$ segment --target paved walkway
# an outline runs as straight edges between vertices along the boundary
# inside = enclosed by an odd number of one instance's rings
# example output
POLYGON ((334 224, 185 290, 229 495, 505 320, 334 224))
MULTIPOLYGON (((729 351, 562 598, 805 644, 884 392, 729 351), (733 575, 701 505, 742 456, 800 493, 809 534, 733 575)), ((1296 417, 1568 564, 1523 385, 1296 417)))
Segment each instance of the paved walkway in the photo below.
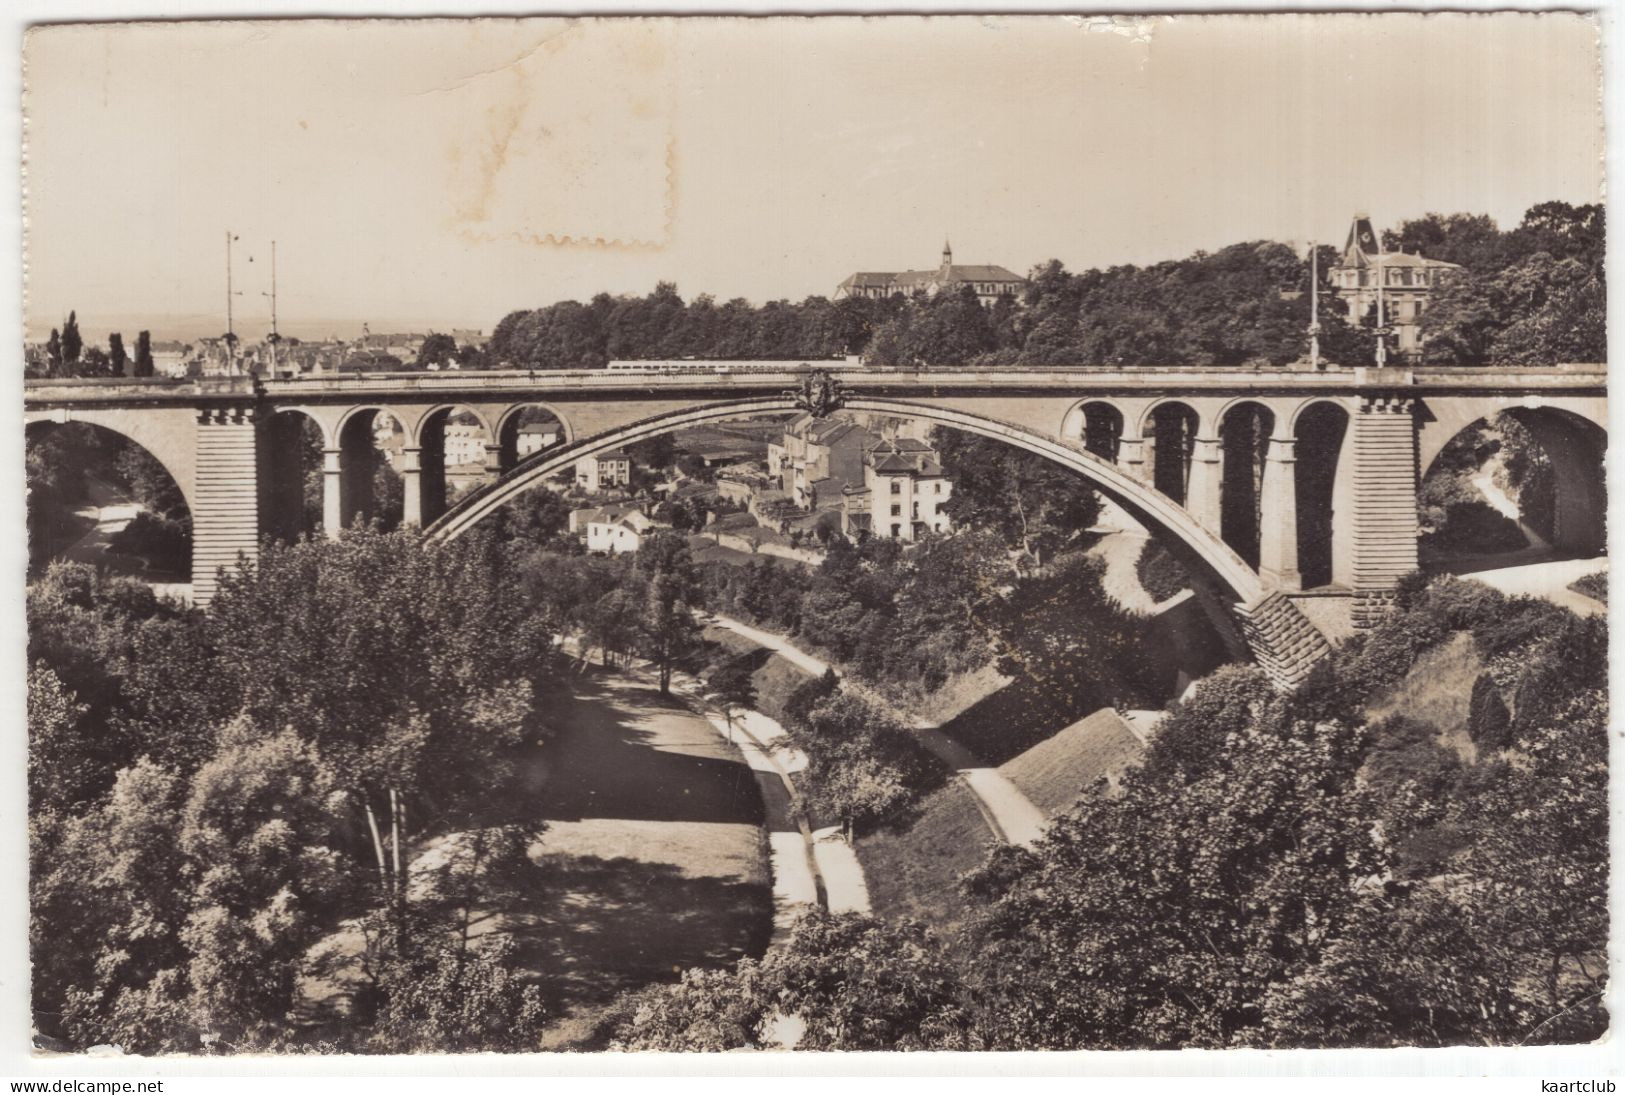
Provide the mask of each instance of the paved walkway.
POLYGON ((708 616, 708 621, 719 627, 735 632, 762 646, 770 649, 813 676, 821 677, 830 668, 829 664, 805 653, 782 637, 728 617, 713 613, 708 616))
MULTIPOLYGON (((774 719, 754 710, 735 711, 731 724, 724 713, 707 704, 703 683, 680 670, 672 675, 672 693, 701 709, 712 730, 739 751, 756 780, 764 808, 774 900, 773 946, 782 945, 801 914, 820 905, 820 886, 823 892, 823 904, 833 911, 869 911, 868 892, 860 870, 854 875, 839 861, 819 852, 815 836, 801 815, 791 774, 806 769, 806 755, 790 745, 787 732, 774 719), (834 874, 824 874, 827 860, 834 874)), ((616 671, 653 687, 656 678, 648 665, 639 662, 616 671)), ((565 648, 578 652, 579 645, 566 639, 565 648)))
POLYGON ((1589 574, 1609 571, 1608 560, 1606 556, 1587 559, 1546 561, 1462 574, 1463 577, 1482 582, 1509 595, 1526 595, 1540 597, 1567 608, 1582 616, 1605 614, 1608 606, 1568 588, 1573 582, 1589 574))
MULTIPOLYGON (((974 797, 990 829, 998 839, 1009 843, 1029 845, 1041 835, 1045 824, 1044 814, 1013 784, 935 726, 915 724, 914 728, 922 744, 954 771, 974 797)), ((783 637, 713 613, 709 620, 716 625, 735 632, 773 651, 814 676, 821 676, 830 668, 828 664, 800 650, 783 637)))

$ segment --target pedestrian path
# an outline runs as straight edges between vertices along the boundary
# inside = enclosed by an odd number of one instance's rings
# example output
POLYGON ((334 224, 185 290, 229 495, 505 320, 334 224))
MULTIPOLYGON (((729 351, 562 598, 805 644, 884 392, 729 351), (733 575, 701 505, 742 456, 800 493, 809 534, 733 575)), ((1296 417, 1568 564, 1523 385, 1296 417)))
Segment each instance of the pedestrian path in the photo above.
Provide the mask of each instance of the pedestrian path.
POLYGON ((824 881, 829 911, 833 913, 851 912, 867 914, 872 910, 865 878, 854 849, 836 826, 813 831, 811 835, 813 852, 818 871, 824 881))
POLYGON ((916 730, 918 740, 940 760, 955 771, 956 775, 977 800, 980 809, 996 837, 1007 843, 1029 846, 1042 836, 1046 823, 1046 816, 1013 783, 994 768, 984 766, 969 750, 935 727, 923 727, 916 730))
MULTIPOLYGON (((1042 812, 1013 784, 935 726, 916 724, 915 729, 922 744, 954 771, 959 779, 973 795, 990 829, 998 839, 1013 844, 1030 845, 1042 835, 1046 820, 1042 812)), ((780 655, 815 676, 821 676, 830 668, 828 664, 801 651, 784 638, 721 615, 714 614, 709 618, 715 625, 735 632, 780 655)))
POLYGON ((741 635, 762 646, 770 649, 813 676, 820 677, 830 668, 829 664, 803 652, 782 637, 719 614, 711 614, 708 620, 718 626, 741 635))

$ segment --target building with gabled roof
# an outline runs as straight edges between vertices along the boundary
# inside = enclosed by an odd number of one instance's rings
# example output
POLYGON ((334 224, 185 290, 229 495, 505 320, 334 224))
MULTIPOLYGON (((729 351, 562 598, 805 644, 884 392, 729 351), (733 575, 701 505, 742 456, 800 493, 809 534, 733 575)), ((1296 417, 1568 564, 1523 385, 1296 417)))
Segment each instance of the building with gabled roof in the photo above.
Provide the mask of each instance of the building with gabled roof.
POLYGON ((850 536, 865 530, 872 535, 912 542, 929 533, 946 533, 952 526, 946 507, 952 495, 952 484, 945 473, 935 450, 926 442, 910 437, 885 438, 867 448, 864 455, 864 477, 862 486, 849 485, 843 490, 842 531, 850 536))
POLYGON ((884 298, 894 296, 912 296, 917 293, 933 296, 942 291, 956 291, 963 286, 970 286, 984 305, 992 306, 1002 299, 1017 301, 1026 283, 1025 279, 999 265, 957 265, 953 263, 951 246, 945 241, 941 264, 934 270, 912 270, 896 272, 858 272, 842 281, 836 289, 835 298, 884 298))
POLYGON ((1421 357, 1423 341, 1419 320, 1434 290, 1450 275, 1461 268, 1457 265, 1411 253, 1383 251, 1368 214, 1358 213, 1354 216, 1340 261, 1328 272, 1333 293, 1348 304, 1350 322, 1356 323, 1377 305, 1379 283, 1381 287, 1385 323, 1394 331, 1394 350, 1402 359, 1415 360, 1421 357))
POLYGON ((848 419, 835 417, 819 419, 805 412, 788 421, 781 442, 769 442, 767 457, 768 475, 777 480, 797 508, 807 510, 841 505, 842 490, 846 485, 862 483, 864 451, 880 439, 879 435, 848 419))

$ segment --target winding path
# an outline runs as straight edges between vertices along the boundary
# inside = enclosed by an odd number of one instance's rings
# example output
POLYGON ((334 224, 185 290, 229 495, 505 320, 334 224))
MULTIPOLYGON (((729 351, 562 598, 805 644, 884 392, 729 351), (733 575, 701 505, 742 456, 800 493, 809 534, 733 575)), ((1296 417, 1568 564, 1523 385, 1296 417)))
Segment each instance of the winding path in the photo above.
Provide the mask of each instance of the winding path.
MULTIPOLYGON (((1017 787, 995 769, 985 765, 968 750, 934 726, 916 724, 914 728, 922 744, 952 770, 974 797, 989 828, 998 839, 1013 844, 1029 845, 1041 837, 1045 824, 1045 816, 1017 787)), ((783 657, 814 676, 821 676, 831 668, 829 664, 802 651, 783 637, 713 612, 708 622, 739 634, 783 657)))

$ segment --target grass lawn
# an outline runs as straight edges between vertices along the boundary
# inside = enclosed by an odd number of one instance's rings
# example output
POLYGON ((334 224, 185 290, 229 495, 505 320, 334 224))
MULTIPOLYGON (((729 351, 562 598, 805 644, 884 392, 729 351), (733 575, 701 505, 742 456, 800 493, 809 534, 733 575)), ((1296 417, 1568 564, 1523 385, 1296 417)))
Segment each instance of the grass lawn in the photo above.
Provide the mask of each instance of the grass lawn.
POLYGON ((906 828, 883 830, 857 838, 856 852, 865 874, 874 914, 889 920, 915 919, 924 923, 950 940, 966 919, 970 902, 958 891, 958 876, 982 863, 993 837, 971 793, 955 779, 926 796, 906 828))
POLYGON ((1116 712, 1107 707, 1092 714, 1029 749, 1002 765, 999 771, 1022 791, 1047 817, 1053 817, 1071 807, 1079 794, 1103 777, 1115 790, 1124 771, 1139 762, 1145 749, 1116 712))
MULTIPOLYGON (((745 659, 752 668, 752 681, 756 689, 755 709, 782 723, 785 704, 794 690, 813 678, 795 664, 764 648, 757 646, 751 639, 730 630, 713 626, 703 629, 702 637, 707 644, 715 644, 714 649, 708 651, 708 662, 713 668, 734 659, 745 659)), ((701 668, 701 675, 711 672, 709 668, 701 668)))
POLYGON ((1409 672, 1387 695, 1368 705, 1367 716, 1372 722, 1397 714, 1432 726, 1439 732, 1439 743, 1456 751, 1464 763, 1476 762, 1477 749, 1466 732, 1472 687, 1484 666, 1475 642, 1469 633, 1461 632, 1423 654, 1409 672))

